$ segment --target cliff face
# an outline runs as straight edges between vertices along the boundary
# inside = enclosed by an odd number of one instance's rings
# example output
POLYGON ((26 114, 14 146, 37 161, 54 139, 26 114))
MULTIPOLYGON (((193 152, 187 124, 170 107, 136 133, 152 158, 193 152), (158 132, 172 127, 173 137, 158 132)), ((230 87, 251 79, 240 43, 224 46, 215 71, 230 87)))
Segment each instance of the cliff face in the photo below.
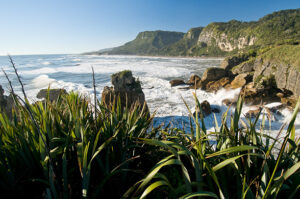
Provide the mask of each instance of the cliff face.
POLYGON ((219 32, 209 29, 204 29, 199 36, 197 44, 200 45, 206 42, 207 46, 213 46, 218 48, 223 51, 228 52, 230 52, 236 49, 242 49, 248 46, 253 46, 256 39, 256 37, 252 35, 244 35, 246 36, 241 35, 236 38, 234 38, 223 32, 219 32))
POLYGON ((203 27, 198 27, 196 28, 191 28, 184 36, 184 38, 191 40, 197 40, 199 36, 203 29, 203 27))
POLYGON ((183 38, 184 34, 184 33, 179 32, 161 31, 146 31, 138 34, 136 38, 134 40, 127 43, 122 46, 114 48, 110 50, 100 53, 98 54, 121 54, 142 55, 149 55, 160 54, 161 49, 165 47, 175 43, 183 38))
POLYGON ((272 86, 277 88, 285 92, 287 91, 291 92, 295 97, 300 95, 300 45, 281 45, 270 49, 256 57, 250 57, 245 61, 241 63, 237 63, 238 65, 234 66, 231 70, 233 74, 238 75, 236 74, 248 73, 253 75, 254 86, 258 88, 266 86, 272 86))
POLYGON ((266 16, 255 22, 242 22, 234 20, 224 23, 212 23, 205 27, 199 36, 197 45, 203 45, 204 42, 209 47, 219 48, 222 51, 227 52, 238 51, 246 48, 251 49, 273 45, 285 43, 291 43, 294 41, 300 41, 300 9, 293 10, 285 10, 273 13, 266 16))
POLYGON ((173 44, 169 45, 165 47, 160 50, 160 55, 183 56, 189 56, 193 55, 193 52, 191 50, 193 47, 197 45, 197 43, 199 36, 203 29, 203 27, 196 27, 198 28, 193 28, 188 31, 183 37, 183 38, 173 44))
POLYGON ((274 79, 278 88, 282 90, 287 90, 292 92, 294 96, 300 96, 300 45, 284 45, 273 48, 258 58, 256 60, 253 68, 255 72, 254 73, 253 80, 258 84, 265 79, 274 79))

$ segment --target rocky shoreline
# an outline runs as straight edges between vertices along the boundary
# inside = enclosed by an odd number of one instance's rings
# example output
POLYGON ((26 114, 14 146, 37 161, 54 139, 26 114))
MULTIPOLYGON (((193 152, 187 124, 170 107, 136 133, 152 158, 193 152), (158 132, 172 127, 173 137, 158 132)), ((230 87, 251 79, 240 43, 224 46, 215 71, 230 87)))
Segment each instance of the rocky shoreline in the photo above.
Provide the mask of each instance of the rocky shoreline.
MULTIPOLYGON (((269 117, 273 114, 280 114, 280 110, 284 108, 288 108, 292 110, 297 102, 297 98, 300 94, 300 74, 294 67, 290 67, 289 65, 279 61, 269 60, 266 59, 262 56, 257 56, 249 53, 247 54, 241 54, 225 58, 219 67, 215 67, 207 68, 201 77, 196 74, 191 75, 190 79, 187 81, 180 79, 170 80, 170 86, 181 86, 180 89, 201 89, 207 92, 216 92, 221 89, 235 89, 240 88, 240 94, 246 104, 256 106, 256 110, 252 110, 247 113, 246 116, 255 117, 263 108, 269 117), (278 102, 282 103, 281 105, 270 109, 264 106, 266 103, 278 102)), ((223 100, 222 103, 227 106, 235 105, 237 98, 233 96, 233 98, 223 100)))

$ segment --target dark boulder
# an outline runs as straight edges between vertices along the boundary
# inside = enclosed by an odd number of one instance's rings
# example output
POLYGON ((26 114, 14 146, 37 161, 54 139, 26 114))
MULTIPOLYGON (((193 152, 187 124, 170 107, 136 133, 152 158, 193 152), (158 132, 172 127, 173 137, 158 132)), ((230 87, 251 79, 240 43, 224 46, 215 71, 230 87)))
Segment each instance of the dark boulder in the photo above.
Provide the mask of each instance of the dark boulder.
POLYGON ((48 89, 42 89, 38 92, 37 97, 39 99, 46 99, 48 94, 49 91, 49 100, 52 101, 54 101, 58 99, 60 95, 66 95, 67 93, 65 89, 49 89, 49 90, 48 92, 48 89))
POLYGON ((4 91, 1 85, 0 86, 0 111, 4 113, 9 117, 7 118, 11 118, 12 112, 13 107, 14 109, 14 101, 12 96, 10 95, 8 96, 4 95, 4 91))
POLYGON ((237 99, 225 99, 221 101, 223 102, 222 103, 227 106, 235 106, 237 102, 237 99))
POLYGON ((201 82, 201 78, 197 75, 193 74, 193 76, 192 74, 188 82, 186 83, 188 84, 192 86, 193 86, 199 82, 200 80, 201 82))
MULTIPOLYGON (((201 104, 200 102, 200 105, 203 115, 203 117, 210 115, 212 112, 211 106, 210 106, 209 102, 205 100, 205 102, 204 100, 201 104)), ((199 115, 199 118, 201 113, 201 112, 199 108, 200 107, 196 107, 197 111, 199 115)), ((194 113, 195 116, 196 112, 196 110, 194 113)))
POLYGON ((238 55, 227 57, 222 61, 220 67, 224 69, 226 71, 226 75, 229 76, 231 75, 231 70, 236 66, 242 63, 243 62, 247 61, 249 59, 249 55, 243 54, 239 54, 241 55, 238 55))
POLYGON ((172 87, 180 85, 185 85, 186 84, 183 80, 179 79, 177 79, 173 80, 169 81, 169 82, 171 86, 172 87))

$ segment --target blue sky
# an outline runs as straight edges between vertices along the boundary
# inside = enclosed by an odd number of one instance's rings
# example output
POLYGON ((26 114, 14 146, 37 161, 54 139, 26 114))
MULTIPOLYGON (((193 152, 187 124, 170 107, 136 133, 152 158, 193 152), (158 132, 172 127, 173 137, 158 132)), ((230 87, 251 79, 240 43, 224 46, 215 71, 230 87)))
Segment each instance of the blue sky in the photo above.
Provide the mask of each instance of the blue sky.
POLYGON ((135 38, 138 32, 148 30, 168 30, 185 32, 192 27, 204 26, 215 21, 227 21, 233 19, 245 21, 256 20, 265 15, 272 12, 284 9, 291 9, 300 8, 300 0, 186 0, 0 0, 0 55, 13 54, 38 54, 61 53, 79 53, 117 46, 135 38))

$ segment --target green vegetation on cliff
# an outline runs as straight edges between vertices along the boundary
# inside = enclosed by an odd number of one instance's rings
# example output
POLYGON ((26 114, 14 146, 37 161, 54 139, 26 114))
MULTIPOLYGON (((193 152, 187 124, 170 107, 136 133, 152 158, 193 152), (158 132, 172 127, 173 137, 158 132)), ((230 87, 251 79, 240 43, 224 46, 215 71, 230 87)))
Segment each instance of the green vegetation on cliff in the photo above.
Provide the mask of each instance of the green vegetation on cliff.
POLYGON ((160 50, 164 47, 174 43, 178 41, 183 38, 184 34, 184 33, 177 32, 161 31, 146 31, 138 34, 136 38, 134 40, 127 43, 122 46, 114 48, 111 50, 104 53, 113 54, 128 54, 132 55, 136 54, 141 55, 146 55, 159 54, 160 50))
POLYGON ((186 34, 177 32, 161 31, 148 31, 139 33, 137 37, 133 41, 129 42, 122 46, 99 52, 94 52, 94 54, 125 54, 148 55, 182 56, 224 56, 247 51, 251 49, 256 50, 267 47, 285 44, 294 44, 300 42, 300 9, 295 9, 293 10, 285 10, 272 13, 263 17, 257 21, 245 22, 234 20, 227 22, 215 22, 203 27, 191 28, 186 34))
POLYGON ((262 55, 262 57, 266 60, 271 60, 275 61, 282 62, 290 66, 290 67, 294 67, 296 70, 300 72, 300 45, 280 45, 282 46, 278 46, 271 49, 262 55))

